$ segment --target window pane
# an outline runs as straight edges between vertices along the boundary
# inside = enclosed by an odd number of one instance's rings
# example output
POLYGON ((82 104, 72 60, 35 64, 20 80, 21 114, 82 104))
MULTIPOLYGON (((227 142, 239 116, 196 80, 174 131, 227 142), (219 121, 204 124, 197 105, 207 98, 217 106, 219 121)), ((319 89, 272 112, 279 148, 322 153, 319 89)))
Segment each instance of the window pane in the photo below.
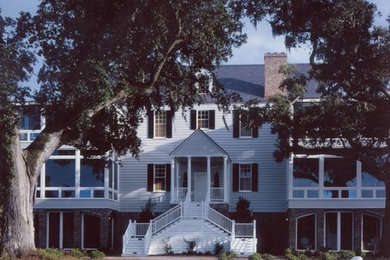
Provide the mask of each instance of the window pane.
POLYGON ((103 160, 91 159, 82 159, 81 162, 80 181, 80 185, 83 187, 104 187, 104 168, 105 164, 103 160))
POLYGON ((337 213, 326 213, 326 248, 332 250, 337 250, 337 213))
POLYGON ((386 196, 386 191, 384 190, 377 190, 376 193, 376 197, 379 198, 385 198, 386 196))
POLYGON ((308 250, 314 250, 315 248, 315 218, 314 214, 309 216, 303 217, 297 220, 297 249, 308 250))
POLYGON ((118 163, 114 163, 114 189, 117 190, 118 190, 118 177, 120 169, 119 165, 118 163))
POLYGON ((307 193, 307 197, 310 198, 319 198, 319 191, 317 190, 308 190, 307 193))
POLYGON ((211 183, 212 187, 223 187, 224 185, 223 186, 224 166, 223 157, 211 157, 210 161, 211 173, 211 183))
POLYGON ((379 180, 375 177, 369 173, 364 171, 362 171, 362 186, 365 187, 384 187, 385 185, 385 183, 384 182, 379 180))
POLYGON ((324 169, 324 185, 327 187, 356 187, 356 162, 352 160, 347 160, 343 158, 325 158, 324 169))
POLYGON ((64 160, 54 159, 48 159, 45 166, 46 174, 45 182, 47 187, 75 187, 75 160, 69 159, 64 160))
POLYGON ((373 196, 373 190, 362 190, 361 195, 362 198, 372 198, 373 196))
POLYGON ((61 196, 63 198, 70 198, 75 197, 75 192, 73 191, 62 191, 61 196))
POLYGON ((352 213, 343 213, 342 211, 341 216, 341 248, 339 249, 344 250, 352 250, 352 234, 353 230, 352 219, 352 213))
POLYGON ((108 165, 109 182, 109 188, 112 188, 113 186, 113 164, 114 164, 111 160, 108 165))
POLYGON ((96 198, 104 198, 104 190, 95 190, 93 193, 93 197, 96 198))
POLYGON ((155 112, 155 137, 166 137, 166 112, 162 111, 158 112, 155 112))
POLYGON ((294 158, 293 165, 293 186, 296 187, 318 187, 319 176, 318 159, 314 158, 294 158))
POLYGON ((304 198, 304 191, 302 190, 293 190, 293 198, 304 198))
POLYGON ((200 110, 199 112, 198 110, 198 128, 209 128, 209 111, 204 111, 200 110))
POLYGON ((74 246, 74 214, 71 212, 64 212, 63 215, 63 247, 66 248, 73 248, 74 246))
POLYGON ((241 164, 240 167, 240 190, 243 191, 251 191, 252 187, 251 182, 252 177, 251 166, 250 164, 241 164))
POLYGON ((58 212, 50 212, 49 215, 49 247, 52 248, 59 248, 59 234, 60 226, 59 228, 60 220, 60 213, 58 212))
POLYGON ((41 128, 40 112, 39 108, 35 108, 30 110, 32 110, 33 111, 28 111, 22 112, 24 111, 19 112, 21 113, 20 123, 19 125, 21 130, 37 130, 41 128))
POLYGON ((381 229, 381 223, 380 219, 372 216, 367 215, 363 215, 363 249, 366 250, 376 251, 378 248, 380 239, 381 229))
POLYGON ((54 151, 52 155, 75 155, 75 150, 63 149, 58 149, 54 151))
POLYGON ((93 215, 84 214, 84 248, 99 248, 100 246, 100 221, 99 217, 91 216, 93 215))
POLYGON ((91 198, 91 191, 89 190, 81 190, 80 193, 80 198, 91 198))
POLYGON ((57 191, 47 191, 46 189, 45 193, 45 197, 48 198, 58 198, 59 196, 59 192, 57 191))
POLYGON ((154 190, 165 190, 166 184, 165 179, 166 181, 166 166, 164 165, 155 165, 155 173, 154 186, 154 190))

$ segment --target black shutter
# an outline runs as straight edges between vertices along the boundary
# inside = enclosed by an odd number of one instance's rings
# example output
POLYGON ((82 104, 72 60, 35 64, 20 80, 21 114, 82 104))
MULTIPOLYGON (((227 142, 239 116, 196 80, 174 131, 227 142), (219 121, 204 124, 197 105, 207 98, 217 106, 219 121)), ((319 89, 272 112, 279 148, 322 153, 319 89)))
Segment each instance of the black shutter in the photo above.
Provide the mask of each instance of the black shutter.
POLYGON ((172 138, 172 113, 175 113, 171 111, 166 111, 166 137, 168 138, 172 138))
POLYGON ((153 138, 154 136, 154 111, 149 111, 148 114, 148 138, 153 138))
POLYGON ((148 164, 147 167, 147 191, 153 191, 154 177, 154 164, 148 164))
POLYGON ((197 120, 196 115, 196 110, 191 110, 190 113, 190 128, 191 130, 195 130, 196 128, 196 124, 197 126, 196 121, 197 121, 196 118, 197 120))
POLYGON ((252 164, 252 191, 258 191, 258 164, 252 164))
POLYGON ((233 164, 233 191, 236 192, 239 190, 239 164, 233 164))
POLYGON ((166 164, 166 191, 171 191, 171 164, 166 164))
POLYGON ((235 110, 233 110, 233 138, 239 138, 239 111, 235 110))
POLYGON ((209 110, 209 129, 215 129, 215 110, 209 110))
POLYGON ((258 138, 259 134, 258 131, 260 130, 257 128, 253 129, 252 130, 252 137, 254 138, 258 138))

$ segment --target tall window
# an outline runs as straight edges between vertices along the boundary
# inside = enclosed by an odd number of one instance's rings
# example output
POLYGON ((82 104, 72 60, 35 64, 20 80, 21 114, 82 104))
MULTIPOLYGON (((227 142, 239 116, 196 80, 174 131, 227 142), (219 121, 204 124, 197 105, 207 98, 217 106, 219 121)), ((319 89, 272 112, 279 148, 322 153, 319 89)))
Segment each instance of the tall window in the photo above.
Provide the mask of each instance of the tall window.
POLYGON ((353 242, 353 217, 352 213, 346 212, 333 212, 329 213, 326 213, 326 243, 325 247, 331 250, 353 250, 352 240, 353 242))
POLYGON ((240 121, 240 137, 252 137, 252 132, 250 127, 246 125, 244 125, 244 123, 240 121))
POLYGON ((164 164, 162 165, 156 164, 154 170, 154 191, 162 191, 166 190, 166 165, 164 164))
POLYGON ((47 242, 47 247, 52 248, 74 248, 74 212, 49 212, 48 215, 49 220, 48 233, 49 236, 47 242))
POLYGON ((159 112, 155 112, 155 137, 166 137, 166 135, 167 125, 166 127, 167 122, 166 111, 157 111, 159 112))
POLYGON ((367 215, 363 215, 362 227, 363 233, 363 250, 373 251, 377 251, 381 237, 381 229, 382 231, 381 224, 381 219, 373 216, 367 215))
POLYGON ((198 111, 197 120, 198 124, 198 128, 209 128, 209 111, 207 110, 200 110, 198 111))
POLYGON ((239 190, 242 191, 252 191, 252 171, 251 164, 240 164, 239 183, 239 190))
POLYGON ((315 221, 315 215, 313 214, 311 215, 302 217, 297 219, 297 249, 300 250, 315 250, 315 236, 316 232, 315 221))

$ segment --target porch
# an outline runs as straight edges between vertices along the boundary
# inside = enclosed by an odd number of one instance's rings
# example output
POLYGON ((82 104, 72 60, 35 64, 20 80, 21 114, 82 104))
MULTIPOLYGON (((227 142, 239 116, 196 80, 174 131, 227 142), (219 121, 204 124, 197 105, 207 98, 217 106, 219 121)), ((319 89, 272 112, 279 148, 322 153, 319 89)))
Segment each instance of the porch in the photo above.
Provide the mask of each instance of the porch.
POLYGON ((171 179, 170 177, 172 191, 170 203, 174 204, 178 203, 186 198, 188 192, 190 201, 191 202, 222 203, 228 203, 228 187, 229 165, 230 161, 229 156, 217 143, 201 130, 197 129, 186 139, 180 144, 170 153, 171 159, 171 179))

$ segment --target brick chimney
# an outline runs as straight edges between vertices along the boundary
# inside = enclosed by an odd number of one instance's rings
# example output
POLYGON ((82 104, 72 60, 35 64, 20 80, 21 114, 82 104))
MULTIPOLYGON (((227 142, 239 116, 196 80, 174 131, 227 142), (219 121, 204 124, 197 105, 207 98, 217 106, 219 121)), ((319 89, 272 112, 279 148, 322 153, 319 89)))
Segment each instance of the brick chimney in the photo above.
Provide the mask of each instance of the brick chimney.
POLYGON ((280 91, 279 87, 285 76, 281 73, 279 73, 280 67, 287 64, 287 54, 285 53, 266 53, 264 57, 264 61, 265 65, 264 68, 265 72, 265 78, 264 95, 265 99, 267 99, 280 91))

